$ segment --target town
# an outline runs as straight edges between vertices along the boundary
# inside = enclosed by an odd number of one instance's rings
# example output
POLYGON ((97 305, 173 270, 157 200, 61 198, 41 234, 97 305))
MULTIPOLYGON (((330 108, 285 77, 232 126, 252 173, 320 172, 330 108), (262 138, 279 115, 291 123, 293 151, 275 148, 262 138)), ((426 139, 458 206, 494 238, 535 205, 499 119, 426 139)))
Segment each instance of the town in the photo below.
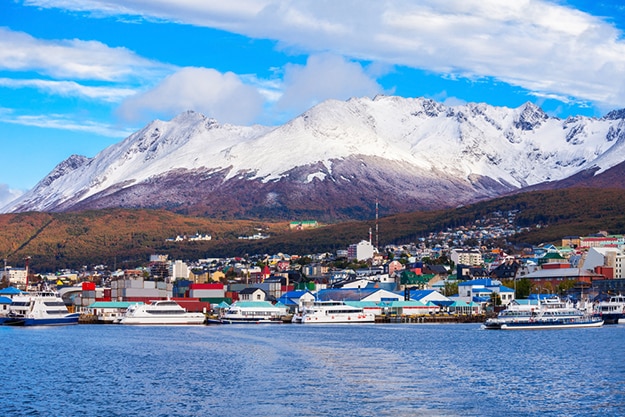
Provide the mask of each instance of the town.
MULTIPOLYGON (((104 265, 78 271, 56 271, 52 273, 37 273, 24 267, 3 266, 0 296, 1 311, 6 315, 15 296, 23 291, 41 291, 52 288, 57 291, 70 313, 79 314, 83 322, 119 322, 133 305, 152 305, 157 301, 172 301, 184 311, 201 313, 214 323, 229 321, 278 322, 301 320, 301 312, 316 302, 339 303, 345 308, 360 312, 358 317, 383 321, 482 321, 511 305, 528 299, 555 295, 580 303, 594 304, 624 290, 625 274, 623 267, 625 236, 602 232, 589 236, 564 236, 559 245, 548 244, 532 247, 526 246, 512 254, 507 239, 524 230, 513 225, 516 212, 494 213, 467 226, 431 233, 415 242, 401 245, 387 245, 378 251, 376 233, 335 253, 297 255, 280 253, 228 258, 207 258, 194 261, 172 260, 165 254, 154 254, 142 268, 110 271, 104 265)), ((318 227, 315 221, 298 221, 291 224, 292 229, 318 227)), ((210 234, 198 234, 190 239, 210 239, 210 234)), ((179 236, 175 240, 189 239, 179 236)))

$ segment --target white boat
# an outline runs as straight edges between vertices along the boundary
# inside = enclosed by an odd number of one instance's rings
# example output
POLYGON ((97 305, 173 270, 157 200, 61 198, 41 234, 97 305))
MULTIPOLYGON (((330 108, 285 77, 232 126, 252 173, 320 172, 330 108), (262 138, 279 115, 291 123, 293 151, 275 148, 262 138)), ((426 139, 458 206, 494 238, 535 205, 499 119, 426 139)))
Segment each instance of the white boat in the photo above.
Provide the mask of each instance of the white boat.
POLYGON ((604 320, 605 324, 625 324, 625 296, 620 294, 612 296, 607 300, 601 301, 597 306, 597 314, 604 320))
POLYGON ((316 301, 310 306, 304 307, 301 313, 295 316, 293 321, 297 323, 307 324, 328 323, 371 323, 375 321, 375 315, 370 312, 365 312, 363 308, 354 306, 348 305, 341 301, 316 301))
POLYGON ((14 296, 11 303, 9 313, 3 323, 4 325, 23 326, 54 325, 61 325, 78 324, 79 313, 69 313, 68 309, 58 293, 51 291, 40 291, 42 292, 26 293, 14 296))
POLYGON ((488 319, 482 326, 484 329, 505 330, 542 329, 553 329, 599 327, 605 323, 601 318, 592 315, 573 307, 571 303, 561 301, 559 297, 551 297, 540 301, 536 306, 512 306, 500 312, 497 318, 488 319))
POLYGON ((203 313, 195 312, 188 312, 176 302, 172 300, 154 300, 147 304, 134 304, 128 307, 124 315, 119 319, 118 323, 126 325, 199 325, 205 323, 206 317, 203 313))
POLYGON ((283 323, 282 319, 287 313, 287 309, 285 306, 277 305, 264 301, 237 301, 231 305, 229 309, 224 313, 220 320, 221 324, 254 323, 283 323))

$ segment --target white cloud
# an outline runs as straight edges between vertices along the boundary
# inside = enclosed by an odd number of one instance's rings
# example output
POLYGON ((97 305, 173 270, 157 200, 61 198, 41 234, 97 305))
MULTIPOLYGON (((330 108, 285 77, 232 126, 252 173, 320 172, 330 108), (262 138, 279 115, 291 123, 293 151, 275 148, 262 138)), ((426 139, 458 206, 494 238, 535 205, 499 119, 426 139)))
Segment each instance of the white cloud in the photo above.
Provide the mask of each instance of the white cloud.
POLYGON ((286 109, 297 112, 301 112, 320 102, 331 98, 338 99, 347 99, 351 97, 366 96, 372 96, 382 92, 382 88, 373 78, 368 75, 360 64, 348 61, 341 57, 328 54, 310 56, 305 66, 290 64, 285 67, 283 94, 277 102, 276 107, 280 110, 286 109))
POLYGON ((28 34, 0 27, 0 69, 12 71, 33 71, 56 78, 72 78, 88 80, 121 81, 136 79, 147 76, 157 76, 172 71, 173 67, 146 59, 125 48, 112 48, 98 41, 68 40, 44 40, 35 38, 28 34))
POLYGON ((134 132, 134 130, 128 129, 120 129, 108 124, 91 121, 81 121, 75 120, 73 116, 57 114, 25 115, 16 114, 12 109, 0 109, 0 123, 5 123, 14 124, 44 128, 48 128, 81 132, 91 133, 108 137, 119 138, 123 138, 128 136, 134 132))
POLYGON ((0 208, 4 206, 22 195, 23 191, 10 188, 8 184, 0 184, 0 208))
POLYGON ((263 98, 256 88, 243 83, 239 77, 231 72, 221 73, 212 69, 187 67, 165 78, 153 89, 129 98, 123 102, 118 111, 119 115, 126 120, 142 120, 149 115, 169 118, 181 112, 188 110, 194 110, 214 118, 223 123, 246 124, 254 121, 262 110, 263 98))
POLYGON ((104 86, 85 86, 73 81, 58 81, 31 79, 18 79, 0 78, 0 86, 14 89, 21 88, 34 88, 52 94, 69 97, 80 97, 105 101, 106 102, 119 102, 125 98, 136 93, 135 90, 127 88, 119 88, 104 86))
POLYGON ((619 104, 625 101, 625 43, 621 32, 606 21, 566 6, 557 1, 535 0, 502 1, 498 0, 466 0, 461 2, 449 0, 404 1, 384 0, 373 1, 349 0, 336 1, 304 0, 297 1, 279 0, 225 2, 221 1, 189 0, 181 2, 130 0, 83 1, 59 0, 32 0, 29 4, 116 15, 132 15, 173 21, 221 29, 257 38, 277 40, 281 46, 307 53, 329 52, 350 58, 407 66, 434 72, 472 78, 488 77, 543 94, 550 94, 606 104, 619 104))

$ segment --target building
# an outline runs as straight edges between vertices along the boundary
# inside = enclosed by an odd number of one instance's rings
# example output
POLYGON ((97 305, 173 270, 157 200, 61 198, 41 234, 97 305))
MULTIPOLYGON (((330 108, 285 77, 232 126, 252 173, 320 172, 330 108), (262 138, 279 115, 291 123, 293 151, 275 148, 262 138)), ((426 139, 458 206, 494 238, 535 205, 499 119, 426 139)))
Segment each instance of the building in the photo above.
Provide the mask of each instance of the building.
POLYGON ((583 268, 597 271, 606 271, 604 275, 609 278, 617 279, 621 279, 625 278, 625 254, 623 245, 618 247, 591 247, 588 251, 583 262, 583 268), (606 272, 607 268, 611 270, 610 272, 606 272))
POLYGON ((482 255, 480 251, 476 249, 469 250, 461 249, 453 249, 450 254, 450 258, 456 265, 461 264, 472 266, 478 266, 484 263, 482 255))
POLYGON ((10 284, 14 286, 25 288, 27 281, 27 269, 21 268, 8 267, 2 271, 2 278, 7 278, 10 284))
POLYGON ((244 301, 266 301, 267 295, 265 291, 259 288, 245 288, 239 292, 239 300, 244 301))
POLYGON ((169 276, 173 279, 189 279, 190 275, 189 269, 186 263, 180 260, 177 260, 169 265, 169 276))
POLYGON ((348 251, 347 256, 348 260, 352 260, 363 261, 373 258, 374 254, 374 247, 370 241, 363 240, 357 244, 353 244, 348 247, 348 251))

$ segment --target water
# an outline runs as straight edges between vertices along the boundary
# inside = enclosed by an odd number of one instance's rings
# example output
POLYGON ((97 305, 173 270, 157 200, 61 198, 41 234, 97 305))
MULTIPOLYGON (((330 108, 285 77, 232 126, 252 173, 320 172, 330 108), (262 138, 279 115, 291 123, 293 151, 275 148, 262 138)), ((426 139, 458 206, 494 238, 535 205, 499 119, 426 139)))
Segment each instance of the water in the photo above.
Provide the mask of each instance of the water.
POLYGON ((84 325, 49 328, 22 328, 0 327, 0 340, 3 350, 1 413, 6 416, 418 416, 604 416, 623 415, 625 408, 625 364, 624 357, 625 326, 606 326, 602 328, 535 331, 483 331, 478 324, 425 325, 421 324, 335 325, 270 325, 143 327, 112 325, 84 325))

